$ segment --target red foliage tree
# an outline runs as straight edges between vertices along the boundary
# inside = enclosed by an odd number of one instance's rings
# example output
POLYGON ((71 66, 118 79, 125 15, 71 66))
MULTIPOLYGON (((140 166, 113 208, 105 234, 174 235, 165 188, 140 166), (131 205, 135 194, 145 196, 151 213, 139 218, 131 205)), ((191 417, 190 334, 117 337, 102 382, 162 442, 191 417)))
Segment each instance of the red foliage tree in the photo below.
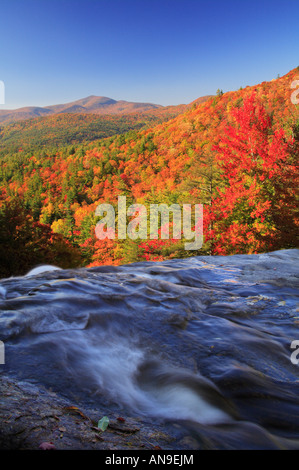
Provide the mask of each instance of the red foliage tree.
POLYGON ((298 183, 298 170, 292 150, 295 142, 291 139, 287 139, 283 130, 272 131, 271 120, 263 105, 259 103, 254 93, 243 102, 243 107, 237 107, 231 110, 232 123, 227 126, 214 149, 217 153, 217 158, 222 171, 223 187, 218 188, 212 202, 211 210, 208 217, 211 229, 207 232, 207 239, 211 240, 213 254, 251 253, 296 246, 295 235, 298 228, 298 213, 296 207, 296 187, 298 183))

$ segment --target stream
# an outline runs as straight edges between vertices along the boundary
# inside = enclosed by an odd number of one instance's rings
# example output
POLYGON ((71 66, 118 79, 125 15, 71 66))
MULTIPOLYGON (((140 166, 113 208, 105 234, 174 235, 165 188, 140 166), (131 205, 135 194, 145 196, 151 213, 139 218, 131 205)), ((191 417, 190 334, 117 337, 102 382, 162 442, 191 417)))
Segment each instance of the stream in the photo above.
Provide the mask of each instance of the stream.
POLYGON ((191 436, 198 448, 225 449, 299 449, 299 365, 295 348, 299 356, 299 250, 292 249, 257 255, 202 256, 179 260, 175 259, 157 263, 145 262, 116 267, 106 266, 68 270, 47 266, 37 268, 24 276, 0 280, 0 339, 5 347, 5 363, 0 365, 0 373, 18 380, 42 386, 87 408, 94 408, 100 403, 106 410, 139 417, 146 422, 159 422, 171 433, 191 436), (297 340, 298 346, 291 348, 292 342, 297 340))

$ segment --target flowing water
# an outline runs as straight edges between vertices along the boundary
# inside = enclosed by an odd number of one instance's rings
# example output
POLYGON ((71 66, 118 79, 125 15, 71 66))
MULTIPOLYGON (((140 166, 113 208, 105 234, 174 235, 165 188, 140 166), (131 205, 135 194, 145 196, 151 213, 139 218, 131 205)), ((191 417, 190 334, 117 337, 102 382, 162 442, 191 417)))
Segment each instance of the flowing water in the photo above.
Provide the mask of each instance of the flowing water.
POLYGON ((276 448, 299 449, 299 365, 290 357, 296 358, 296 351, 291 349, 291 342, 299 339, 299 250, 284 250, 267 254, 220 257, 198 257, 154 263, 139 263, 118 267, 106 266, 88 269, 66 270, 48 266, 37 268, 25 276, 0 280, 0 338, 5 344, 5 364, 0 366, 0 372, 15 378, 44 386, 87 407, 101 403, 111 410, 118 410, 185 430, 201 448, 233 449, 258 448, 276 448))

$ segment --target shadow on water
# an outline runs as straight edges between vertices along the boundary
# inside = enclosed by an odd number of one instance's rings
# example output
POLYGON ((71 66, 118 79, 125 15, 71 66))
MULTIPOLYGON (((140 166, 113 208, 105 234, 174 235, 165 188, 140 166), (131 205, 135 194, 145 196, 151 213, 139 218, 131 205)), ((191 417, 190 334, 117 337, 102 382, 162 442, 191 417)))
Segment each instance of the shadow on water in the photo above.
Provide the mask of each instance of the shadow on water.
POLYGON ((139 263, 118 267, 103 267, 63 271, 58 268, 40 267, 26 276, 0 280, 0 339, 5 342, 6 363, 0 367, 0 371, 12 377, 42 385, 85 406, 105 405, 108 410, 134 413, 146 420, 160 420, 176 431, 191 436, 194 447, 211 449, 276 448, 299 449, 299 366, 291 362, 291 341, 299 339, 298 272, 299 250, 284 250, 262 255, 240 255, 228 257, 200 257, 156 263, 139 263))

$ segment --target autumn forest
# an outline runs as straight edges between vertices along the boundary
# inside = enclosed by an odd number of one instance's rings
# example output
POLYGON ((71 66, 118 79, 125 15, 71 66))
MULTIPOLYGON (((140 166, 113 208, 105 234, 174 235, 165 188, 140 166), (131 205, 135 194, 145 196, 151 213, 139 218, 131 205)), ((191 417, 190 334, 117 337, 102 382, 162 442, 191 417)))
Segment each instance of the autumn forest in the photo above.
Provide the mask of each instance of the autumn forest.
POLYGON ((0 276, 22 275, 38 264, 53 264, 63 268, 117 265, 139 261, 160 261, 166 259, 200 255, 224 255, 261 253, 281 249, 298 247, 298 197, 299 105, 291 99, 291 84, 299 78, 299 66, 286 75, 258 85, 225 93, 220 90, 214 96, 195 101, 189 105, 121 115, 102 115, 66 113, 9 123, 0 123, 0 276), (95 228, 99 219, 94 212, 100 203, 108 203, 116 207, 120 195, 126 196, 127 204, 142 204, 147 208, 152 204, 203 204, 203 246, 197 251, 184 250, 184 239, 108 239, 101 240, 96 237, 95 228))

